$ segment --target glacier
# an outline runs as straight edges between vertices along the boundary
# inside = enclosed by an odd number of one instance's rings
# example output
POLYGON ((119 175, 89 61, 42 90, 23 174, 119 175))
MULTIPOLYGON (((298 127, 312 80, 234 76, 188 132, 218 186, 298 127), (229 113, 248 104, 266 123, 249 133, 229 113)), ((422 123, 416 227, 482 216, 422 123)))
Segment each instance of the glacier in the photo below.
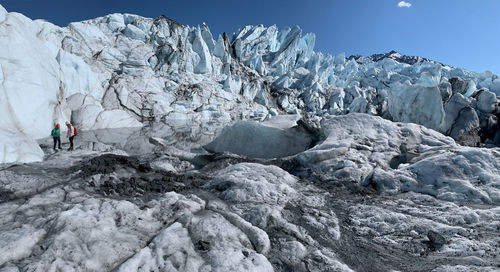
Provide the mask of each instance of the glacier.
MULTIPOLYGON (((81 130, 140 126, 148 121, 220 122, 227 123, 233 120, 249 119, 262 120, 274 114, 310 113, 321 116, 360 112, 381 116, 392 121, 411 122, 437 130, 464 144, 476 146, 482 143, 497 144, 500 136, 496 134, 498 114, 499 77, 490 72, 478 73, 449 66, 419 57, 408 57, 395 52, 370 56, 333 56, 313 51, 316 36, 310 33, 303 35, 299 27, 279 29, 275 26, 245 26, 232 35, 223 34, 214 39, 207 25, 195 27, 184 26, 164 16, 152 19, 129 14, 114 14, 91 20, 72 23, 62 28, 41 20, 32 20, 18 13, 9 13, 2 8, 1 40, 0 73, 2 102, 1 109, 3 118, 0 129, 34 140, 46 137, 53 123, 70 120, 81 130), (462 102, 458 105, 450 100, 452 95, 463 95, 462 102), (466 122, 457 122, 457 118, 470 120, 466 122)), ((1 162, 23 162, 19 159, 1 162)))
POLYGON ((165 16, 147 18, 131 14, 112 14, 62 27, 6 10, 0 5, 0 184, 0 271, 434 271, 498 271, 500 208, 500 77, 490 72, 477 73, 420 57, 406 56, 394 51, 368 56, 329 55, 314 51, 315 34, 302 32, 301 27, 244 26, 235 33, 214 36, 207 25, 185 26, 165 16), (53 124, 70 121, 79 129, 74 152, 51 150, 50 132, 53 124))

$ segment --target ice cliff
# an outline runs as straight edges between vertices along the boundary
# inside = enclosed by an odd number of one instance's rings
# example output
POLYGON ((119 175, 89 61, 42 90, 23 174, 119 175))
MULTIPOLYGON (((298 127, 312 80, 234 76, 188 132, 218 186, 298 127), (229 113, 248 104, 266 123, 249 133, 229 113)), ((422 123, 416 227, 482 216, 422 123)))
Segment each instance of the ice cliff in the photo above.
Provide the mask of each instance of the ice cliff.
POLYGON ((41 20, 32 20, 18 13, 9 13, 0 6, 0 123, 0 163, 38 161, 44 156, 34 140, 48 136, 53 123, 69 120, 81 130, 123 127, 139 127, 150 121, 172 123, 228 122, 241 119, 265 119, 269 116, 285 113, 311 113, 319 116, 338 115, 353 112, 366 113, 394 121, 417 123, 450 136, 466 145, 499 144, 500 138, 497 121, 499 113, 500 78, 490 72, 478 73, 448 66, 419 57, 410 57, 394 52, 366 57, 355 56, 347 58, 341 53, 336 57, 314 51, 315 34, 303 34, 299 27, 279 29, 275 26, 246 26, 233 34, 214 37, 206 25, 194 27, 184 26, 164 16, 152 19, 129 14, 113 14, 87 21, 72 23, 62 28, 41 20))

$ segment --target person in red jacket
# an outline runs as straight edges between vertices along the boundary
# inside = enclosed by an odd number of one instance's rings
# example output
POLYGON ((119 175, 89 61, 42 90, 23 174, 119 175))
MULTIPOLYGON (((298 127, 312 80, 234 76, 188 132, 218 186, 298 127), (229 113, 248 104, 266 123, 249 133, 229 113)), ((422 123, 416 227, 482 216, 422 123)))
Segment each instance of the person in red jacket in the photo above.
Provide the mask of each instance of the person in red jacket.
POLYGON ((66 125, 68 129, 67 134, 68 139, 69 137, 70 147, 68 148, 68 152, 69 151, 73 150, 74 146, 73 140, 75 135, 74 130, 75 130, 71 123, 68 121, 66 121, 66 125))

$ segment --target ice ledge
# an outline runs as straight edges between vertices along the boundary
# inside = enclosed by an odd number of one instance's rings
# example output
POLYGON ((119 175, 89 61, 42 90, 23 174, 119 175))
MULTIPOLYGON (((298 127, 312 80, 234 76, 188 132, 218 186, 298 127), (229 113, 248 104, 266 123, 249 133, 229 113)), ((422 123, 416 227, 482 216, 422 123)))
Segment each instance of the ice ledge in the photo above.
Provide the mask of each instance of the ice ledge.
POLYGON ((0 129, 0 164, 7 163, 25 163, 38 162, 43 160, 44 154, 42 150, 36 141, 19 132, 14 132, 4 129, 0 129))

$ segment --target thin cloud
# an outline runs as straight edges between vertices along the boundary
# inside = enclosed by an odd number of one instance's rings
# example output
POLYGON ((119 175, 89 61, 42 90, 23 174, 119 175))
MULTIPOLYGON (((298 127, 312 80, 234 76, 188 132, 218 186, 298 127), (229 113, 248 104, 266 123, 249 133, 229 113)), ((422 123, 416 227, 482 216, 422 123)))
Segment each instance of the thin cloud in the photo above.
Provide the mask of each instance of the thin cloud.
POLYGON ((403 1, 401 1, 398 3, 398 7, 401 8, 409 8, 413 5, 411 3, 403 1))

